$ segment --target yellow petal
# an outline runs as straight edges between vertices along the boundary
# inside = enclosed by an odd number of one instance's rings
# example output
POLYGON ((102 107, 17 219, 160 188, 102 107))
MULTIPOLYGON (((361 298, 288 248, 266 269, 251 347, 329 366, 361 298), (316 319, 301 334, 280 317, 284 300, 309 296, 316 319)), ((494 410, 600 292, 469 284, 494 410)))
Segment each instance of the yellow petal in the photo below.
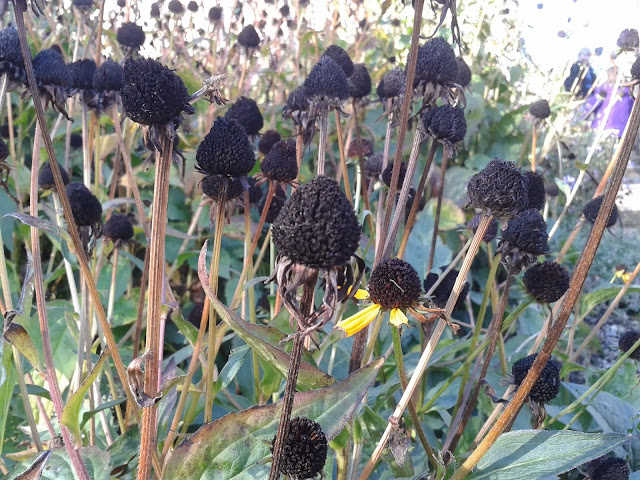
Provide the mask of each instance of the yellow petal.
POLYGON ((369 306, 350 317, 337 323, 336 326, 345 332, 346 336, 351 336, 364 328, 376 318, 381 308, 379 304, 373 304, 369 306))
POLYGON ((398 327, 404 324, 408 324, 408 319, 405 313, 401 309, 395 308, 390 311, 390 323, 395 326, 398 327))
POLYGON ((359 300, 365 300, 369 298, 369 294, 366 290, 362 289, 358 289, 355 294, 354 297, 359 300))

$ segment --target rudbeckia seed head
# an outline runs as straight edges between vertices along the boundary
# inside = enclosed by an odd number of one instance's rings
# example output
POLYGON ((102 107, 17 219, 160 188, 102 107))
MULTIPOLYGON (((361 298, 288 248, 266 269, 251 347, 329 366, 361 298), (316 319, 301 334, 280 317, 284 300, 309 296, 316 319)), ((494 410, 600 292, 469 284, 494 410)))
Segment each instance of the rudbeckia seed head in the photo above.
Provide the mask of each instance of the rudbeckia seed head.
POLYGON ((600 458, 588 463, 586 470, 589 475, 589 480, 629 480, 630 476, 630 471, 626 461, 623 459, 615 457, 602 457, 600 458))
POLYGON ((290 93, 287 99, 287 104, 286 108, 290 111, 304 111, 308 110, 309 106, 309 102, 304 85, 298 87, 290 93))
POLYGON ((361 99, 369 95, 372 89, 372 82, 368 71, 365 65, 361 63, 353 65, 353 74, 349 77, 350 89, 350 96, 355 99, 361 99))
POLYGON ((167 67, 154 60, 142 58, 127 58, 123 71, 121 95, 123 106, 128 117, 139 124, 146 125, 166 124, 179 117, 188 105, 189 94, 181 78, 167 67))
POLYGON ((197 2, 193 0, 191 0, 188 4, 187 8, 192 12, 195 13, 198 11, 199 7, 197 2))
MULTIPOLYGON (((596 223, 595 222, 602 204, 604 198, 603 194, 593 199, 586 204, 583 210, 583 214, 588 221, 592 224, 596 223)), ((613 226, 617 223, 619 215, 618 210, 615 204, 614 205, 606 225, 608 228, 613 226)))
POLYGON ((456 57, 456 62, 458 67, 458 71, 456 83, 458 83, 461 87, 465 88, 470 84, 472 77, 472 73, 470 68, 463 59, 462 57, 456 57))
POLYGON ((534 262, 538 256, 549 252, 548 237, 546 228, 546 224, 541 214, 536 209, 528 209, 513 219, 509 220, 507 228, 502 232, 502 236, 499 243, 498 252, 503 254, 502 262, 510 268, 512 273, 516 274, 523 268, 534 262))
POLYGON ((246 25, 238 35, 237 40, 240 45, 246 48, 255 48, 259 47, 260 43, 260 38, 254 26, 252 25, 246 25))
POLYGON ((145 34, 143 28, 132 22, 127 22, 122 24, 120 28, 117 31, 116 38, 119 44, 130 49, 135 50, 139 49, 145 43, 145 34))
POLYGON ((263 197, 263 193, 260 185, 257 185, 257 180, 252 177, 247 178, 248 188, 247 192, 249 196, 249 202, 251 205, 258 204, 263 197))
POLYGON ((0 162, 4 162, 8 157, 10 153, 9 148, 5 142, 0 137, 0 162))
POLYGON ((429 110, 422 115, 421 120, 424 130, 431 135, 435 139, 450 144, 454 144, 463 140, 466 134, 467 126, 463 110, 446 104, 429 110))
POLYGON ((332 45, 327 48, 323 54, 323 57, 328 57, 334 60, 338 66, 342 69, 346 76, 349 77, 353 74, 354 70, 354 65, 349 55, 344 49, 337 45, 332 45))
MULTIPOLYGON (((53 190, 55 186, 54 178, 52 173, 50 163, 48 162, 42 166, 38 176, 38 184, 41 190, 53 190)), ((65 186, 69 184, 69 175, 63 167, 59 166, 60 172, 62 179, 63 183, 65 186)))
POLYGON ((269 130, 263 134, 260 139, 258 145, 258 149, 263 155, 267 155, 271 149, 275 144, 281 140, 280 134, 275 130, 269 130))
POLYGON ((636 59, 632 65, 630 72, 633 79, 636 80, 640 80, 640 57, 636 59))
POLYGON ((544 207, 546 194, 545 189, 544 177, 538 172, 527 171, 524 175, 527 183, 528 199, 528 203, 527 208, 533 208, 537 210, 541 210, 544 207))
POLYGON ((77 133, 72 133, 70 137, 70 147, 75 150, 78 149, 82 148, 83 144, 83 139, 81 134, 77 133))
POLYGON ((549 104, 547 100, 543 99, 537 101, 530 105, 529 110, 530 114, 537 119, 542 120, 550 116, 551 112, 549 104))
POLYGON ((371 140, 363 138, 356 138, 351 141, 348 149, 347 156, 350 158, 367 158, 373 155, 373 143, 371 140))
POLYGON ((344 72, 336 62, 330 56, 323 56, 320 60, 312 69, 304 82, 304 86, 306 95, 309 100, 326 100, 333 104, 338 104, 345 100, 349 97, 350 91, 348 80, 344 72))
POLYGON ((201 322, 203 311, 204 306, 204 302, 199 302, 194 304, 193 308, 190 311, 186 319, 190 323, 194 326, 199 329, 201 322))
POLYGON ((367 159, 364 165, 364 172, 367 177, 377 179, 381 175, 382 171, 383 154, 379 153, 371 156, 367 159))
MULTIPOLYGON (((538 379, 531 390, 529 394, 530 399, 540 404, 548 403, 558 395, 560 383, 559 376, 562 364, 557 360, 550 358, 544 367, 538 379)), ((518 360, 512 365, 512 373, 515 385, 519 387, 528 373, 537 356, 537 353, 518 360)))
POLYGON ((53 49, 49 48, 41 51, 34 57, 33 62, 34 75, 39 86, 48 86, 46 85, 65 87, 69 84, 70 77, 68 68, 64 61, 62 55, 53 49))
POLYGON ((232 200, 239 197, 243 193, 244 189, 241 181, 237 178, 224 175, 206 175, 201 183, 204 195, 216 201, 222 201, 224 196, 224 201, 232 200))
POLYGON ((104 236, 113 241, 128 241, 134 237, 134 229, 131 221, 128 215, 114 214, 107 221, 104 226, 104 236))
POLYGON ((99 93, 112 91, 119 92, 122 87, 122 83, 123 67, 119 64, 110 59, 108 59, 99 66, 95 72, 93 79, 93 89, 99 93))
POLYGON ((529 294, 534 297, 537 302, 542 303, 553 303, 562 297, 568 289, 570 278, 567 269, 561 265, 552 261, 547 261, 540 263, 536 263, 527 269, 523 277, 524 286, 529 294))
POLYGON ((82 59, 68 65, 70 80, 68 85, 69 89, 86 90, 92 90, 94 77, 97 69, 95 61, 92 59, 82 59))
POLYGON ((421 282, 416 271, 410 264, 403 260, 394 258, 381 261, 373 270, 370 277, 367 290, 372 301, 386 309, 391 309, 398 308, 402 309, 412 307, 418 302, 419 298, 422 293, 421 282))
MULTIPOLYGON (((280 212, 284 206, 287 200, 286 191, 282 186, 278 185, 275 190, 269 209, 265 218, 265 222, 273 224, 275 222, 280 212)), ((266 198, 261 201, 260 208, 260 213, 264 208, 266 202, 266 198)))
POLYGON ((544 185, 546 186, 545 187, 545 192, 548 196, 553 198, 558 196, 560 192, 559 188, 555 181, 544 185))
POLYGON ((213 23, 216 22, 220 21, 222 17, 222 7, 218 6, 214 6, 209 9, 208 15, 209 21, 213 23))
MULTIPOLYGON (((280 472, 293 480, 303 480, 315 478, 321 473, 325 465, 328 449, 328 445, 326 437, 319 423, 307 418, 299 417, 290 421, 288 433, 285 442, 281 460, 280 472)), ((271 445, 272 454, 275 446, 275 436, 271 445)))
POLYGON ((377 89, 377 93, 380 99, 384 101, 389 98, 394 98, 399 96, 404 91, 406 84, 406 73, 403 69, 395 68, 385 74, 378 85, 377 89))
POLYGON ((92 226, 101 222, 102 212, 102 207, 99 201, 89 190, 85 185, 79 182, 72 182, 67 185, 66 191, 75 221, 78 226, 92 226))
POLYGON ((437 37, 429 40, 423 45, 419 47, 416 67, 414 84, 421 82, 428 82, 434 84, 443 84, 456 81, 458 74, 458 65, 453 48, 449 44, 443 37, 437 37))
POLYGON ((311 267, 327 268, 347 264, 358 247, 361 229, 352 206, 334 179, 320 175, 295 191, 281 211, 273 225, 273 240, 280 253, 296 263, 311 267))
POLYGON ((225 115, 226 118, 235 119, 244 127, 247 135, 256 135, 262 128, 264 124, 263 117, 255 101, 246 97, 242 96, 235 103, 230 106, 225 115))
MULTIPOLYGON (((447 274, 439 285, 435 289, 431 295, 431 301, 439 308, 443 308, 445 307, 453 289, 457 277, 460 271, 454 269, 447 274)), ((456 303, 454 307, 456 309, 460 309, 464 308, 466 298, 470 288, 470 284, 465 282, 459 295, 456 303)), ((424 288, 425 292, 428 292, 438 279, 439 275, 431 271, 424 280, 424 288)), ((446 266, 439 267, 443 273, 446 269, 446 266)))
POLYGON ((473 176, 468 183, 467 190, 471 205, 475 208, 483 209, 494 215, 505 217, 514 216, 526 208, 528 201, 528 193, 525 178, 514 163, 500 160, 496 158, 490 162, 484 169, 473 176))
POLYGON ((74 6, 80 10, 87 10, 93 7, 93 0, 73 0, 73 6, 74 6))
MULTIPOLYGON (((381 177, 386 186, 390 188, 391 186, 393 167, 393 163, 389 163, 383 172, 382 171, 381 177)), ((403 185, 407 169, 406 163, 402 162, 400 166, 400 169, 397 188, 399 188, 403 185)))
POLYGON ((196 155, 196 161, 199 169, 202 173, 224 175, 239 177, 246 175, 250 172, 255 164, 255 155, 244 128, 237 120, 218 116, 211 129, 199 146, 196 155))
MULTIPOLYGON (((496 220, 492 218, 483 237, 483 242, 487 243, 491 242, 496 237, 498 230, 498 224, 496 220)), ((477 214, 468 221, 466 227, 472 231, 475 234, 480 223, 482 216, 481 214, 477 214)))
POLYGON ((168 5, 168 9, 173 13, 175 14, 179 14, 183 13, 184 9, 184 7, 180 0, 171 0, 168 5))
POLYGON ((298 168, 296 156, 296 146, 294 141, 281 140, 274 145, 265 157, 260 166, 263 174, 269 179, 282 182, 289 183, 296 179, 298 174, 298 168))
POLYGON ((14 26, 9 26, 0 31, 0 71, 3 73, 9 73, 16 67, 21 70, 24 69, 24 61, 22 55, 17 31, 14 26))
POLYGON ((617 46, 623 50, 632 51, 638 48, 640 43, 640 38, 637 29, 623 29, 620 34, 617 41, 617 46))
MULTIPOLYGON (((625 353, 629 351, 633 346, 640 338, 640 331, 636 330, 629 330, 620 337, 618 345, 621 351, 625 353)), ((640 348, 634 350, 630 357, 631 358, 640 361, 640 348)))
POLYGON ((151 4, 150 15, 153 18, 159 18, 161 14, 160 10, 160 6, 158 2, 155 2, 151 4))

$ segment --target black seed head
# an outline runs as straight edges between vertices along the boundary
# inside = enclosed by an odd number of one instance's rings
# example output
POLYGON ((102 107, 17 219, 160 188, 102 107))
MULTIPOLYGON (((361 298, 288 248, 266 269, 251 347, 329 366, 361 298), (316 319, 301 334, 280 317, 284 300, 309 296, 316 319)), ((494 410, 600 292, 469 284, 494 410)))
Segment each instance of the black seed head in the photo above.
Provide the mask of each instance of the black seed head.
POLYGON ((117 0, 117 3, 118 7, 123 8, 126 6, 126 0, 117 0))
POLYGON ((632 78, 636 80, 640 80, 640 57, 636 59, 632 65, 630 73, 631 73, 632 78))
POLYGON ((67 185, 66 191, 74 218, 78 226, 91 226, 101 222, 102 212, 102 207, 99 201, 89 190, 85 185, 79 182, 72 182, 67 185))
POLYGON ((237 42, 242 46, 246 48, 255 48, 259 47, 260 43, 260 38, 258 34, 253 25, 246 25, 238 35, 237 42))
MULTIPOLYGON (((583 210, 583 214, 588 221, 593 224, 595 223, 597 217, 604 198, 604 196, 602 195, 595 198, 586 204, 583 210)), ((607 222, 606 227, 610 227, 614 226, 617 222, 619 217, 618 210, 614 203, 612 211, 607 222)))
MULTIPOLYGON (((454 269, 450 271, 432 293, 431 301, 439 308, 444 308, 446 305, 455 284, 459 271, 454 269)), ((460 309, 464 308, 466 298, 470 288, 469 282, 465 282, 459 296, 454 308, 456 309, 460 309)), ((431 271, 424 280, 424 286, 425 292, 428 292, 435 283, 439 277, 439 275, 431 271)), ((446 270, 447 266, 439 267, 443 273, 446 270)))
POLYGON ((113 241, 127 241, 134 237, 134 229, 131 221, 128 215, 113 214, 104 225, 104 236, 113 241))
POLYGON ((361 63, 354 65, 352 74, 349 78, 350 88, 350 96, 355 99, 360 99, 370 95, 372 88, 372 82, 368 71, 365 65, 361 63))
POLYGON ((154 60, 142 58, 127 58, 123 71, 121 95, 123 106, 127 114, 133 121, 144 125, 163 124, 170 122, 177 118, 187 106, 189 94, 181 78, 165 66, 154 60))
POLYGON ((354 70, 354 65, 349 55, 344 49, 337 45, 332 45, 327 48, 323 54, 323 57, 328 57, 334 60, 338 66, 342 69, 346 76, 349 77, 353 74, 354 70))
MULTIPOLYGON (((560 381, 559 375, 562 364, 557 360, 550 358, 544 367, 538 379, 529 393, 529 398, 534 401, 541 404, 549 402, 556 397, 559 391, 560 381)), ((515 385, 520 386, 534 362, 538 354, 532 354, 515 362, 512 367, 512 373, 515 385)))
POLYGON ((306 111, 309 107, 309 103, 304 85, 298 87, 290 93, 287 99, 287 104, 285 109, 291 111, 306 111))
POLYGON ((500 160, 496 158, 489 163, 483 170, 473 176, 468 183, 467 190, 471 205, 475 208, 484 209, 495 215, 506 217, 515 215, 527 207, 528 195, 525 177, 514 163, 500 160))
POLYGON ((270 150, 273 146, 273 145, 281 140, 280 134, 275 130, 269 130, 263 134, 260 139, 258 145, 259 150, 262 154, 267 155, 270 150))
POLYGON ((255 135, 261 130, 264 124, 263 117, 255 101, 246 97, 242 96, 229 108, 225 115, 226 118, 234 119, 241 123, 248 135, 255 135))
POLYGON ((273 146, 260 165, 263 174, 269 179, 276 181, 289 183, 296 179, 298 174, 298 168, 296 156, 296 146, 294 141, 281 140, 273 146))
POLYGON ((288 5, 286 4, 279 9, 280 12, 283 17, 287 17, 289 15, 290 11, 290 9, 288 5))
POLYGON ((0 162, 5 162, 9 155, 10 154, 9 149, 7 145, 4 141, 5 140, 0 139, 0 162))
POLYGON ((354 138, 350 144, 348 149, 347 156, 350 158, 367 158, 373 155, 373 143, 371 140, 363 138, 354 138))
POLYGON ((72 63, 67 66, 69 72, 70 80, 68 87, 71 89, 86 90, 92 90, 94 77, 97 69, 95 61, 92 59, 83 59, 72 63))
POLYGON ((133 22, 127 22, 122 24, 120 28, 118 29, 116 37, 119 44, 134 50, 139 48, 145 43, 145 34, 142 28, 133 22))
POLYGON ((312 267, 326 268, 345 265, 354 254, 358 246, 361 230, 353 208, 335 180, 320 175, 295 191, 278 216, 273 225, 273 240, 279 251, 296 263, 312 267))
POLYGON ((70 147, 73 149, 77 149, 82 148, 83 144, 83 139, 80 133, 72 133, 70 137, 70 147))
POLYGON ((550 197, 556 197, 559 195, 560 191, 558 186, 555 181, 549 183, 545 183, 545 193, 550 197))
POLYGON ((48 85, 66 87, 69 83, 70 78, 68 69, 61 54, 50 48, 42 51, 35 56, 33 60, 33 66, 35 78, 39 85, 43 86, 48 85))
POLYGON ((203 311, 204 306, 204 302, 197 302, 190 311, 186 319, 186 320, 199 329, 201 322, 203 311))
POLYGON ((528 209, 523 212, 509 221, 507 227, 502 233, 502 238, 500 242, 503 246, 507 241, 511 249, 516 248, 524 253, 537 256, 542 255, 548 252, 548 237, 546 228, 546 224, 541 214, 536 209, 528 209))
POLYGON ((93 89, 97 92, 116 91, 120 91, 122 87, 122 83, 123 69, 121 65, 110 59, 108 59, 98 67, 93 78, 93 89))
POLYGON ((465 88, 470 84, 472 77, 472 73, 470 68, 463 59, 462 57, 456 57, 456 61, 458 69, 457 79, 456 81, 461 87, 465 88))
POLYGON ((93 0, 73 0, 73 5, 77 8, 81 10, 85 10, 91 8, 93 5, 93 0))
POLYGON ((222 8, 218 6, 215 6, 209 9, 208 15, 209 21, 213 23, 216 22, 220 21, 222 17, 222 8))
POLYGON ((447 104, 429 110, 422 115, 421 120, 424 130, 438 140, 452 144, 458 143, 463 140, 466 134, 467 127, 463 109, 453 107, 447 104))
MULTIPOLYGON (((491 242, 496 237, 498 229, 498 224, 496 220, 492 219, 489 224, 485 233, 483 237, 483 242, 487 243, 491 242)), ((482 215, 478 214, 473 217, 467 222, 466 227, 471 230, 475 234, 479 225, 482 215)))
POLYGON ((24 69, 24 63, 20 47, 18 35, 16 28, 14 26, 10 26, 0 31, 0 62, 6 62, 24 69))
POLYGON ((526 179, 528 188, 528 203, 527 208, 533 208, 540 211, 544 206, 545 202, 545 185, 543 176, 538 172, 527 171, 524 175, 526 179))
MULTIPOLYGON (((390 188, 392 179, 393 163, 389 163, 383 172, 382 171, 381 177, 386 186, 390 188)), ((400 166, 400 170, 398 180, 397 188, 399 188, 403 185, 407 169, 406 163, 402 162, 400 166)))
POLYGON ((381 100, 398 97, 404 90, 406 85, 406 72, 402 69, 398 68, 394 68, 384 75, 377 88, 377 94, 381 100))
POLYGON ((410 264, 403 260, 394 258, 381 261, 373 270, 371 274, 367 290, 372 301, 386 309, 391 309, 398 308, 402 309, 412 307, 417 303, 422 292, 421 283, 418 275, 416 271, 410 264))
MULTIPOLYGON (((0 126, 0 137, 4 139, 9 139, 10 137, 10 132, 9 125, 7 124, 3 124, 1 125, 0 126)), ((17 136, 18 131, 14 124, 13 129, 14 137, 17 136)))
POLYGON ((152 3, 150 12, 150 16, 153 18, 159 18, 161 14, 160 10, 160 6, 158 2, 154 2, 156 3, 152 3))
POLYGON ((244 188, 240 180, 235 177, 229 177, 225 175, 207 175, 201 182, 203 193, 213 200, 218 201, 222 200, 227 201, 237 198, 243 193, 244 188))
POLYGON ((529 109, 529 113, 534 117, 538 119, 542 120, 550 116, 551 112, 549 104, 547 100, 542 99, 537 101, 530 105, 529 109))
POLYGON ((262 199, 263 193, 261 187, 257 185, 257 180, 251 176, 247 181, 249 187, 247 191, 249 196, 249 203, 253 205, 258 203, 262 199))
POLYGON ((415 75, 416 80, 415 84, 421 81, 436 84, 443 84, 456 81, 458 74, 458 65, 453 48, 448 43, 443 37, 437 37, 429 40, 423 45, 419 47, 415 75))
POLYGON ((196 161, 201 172, 208 174, 216 174, 240 177, 248 174, 255 165, 255 157, 254 152, 243 127, 237 120, 222 117, 218 117, 209 132, 199 146, 196 155, 196 161))
POLYGON ((194 13, 198 11, 199 7, 196 1, 192 0, 188 3, 187 9, 188 8, 191 12, 195 12, 194 13))
MULTIPOLYGON (((271 224, 275 222, 280 212, 284 206, 287 200, 286 190, 281 186, 277 185, 269 209, 265 218, 266 222, 271 224)), ((259 209, 261 213, 264 208, 266 202, 266 198, 261 201, 259 209)))
POLYGON ((347 77, 344 72, 336 62, 328 56, 323 56, 317 64, 313 68, 304 82, 305 93, 308 99, 336 99, 339 101, 344 101, 349 97, 350 89, 347 77))
POLYGON ((184 7, 180 0, 171 0, 168 5, 168 9, 173 13, 175 14, 179 14, 183 13, 184 9, 184 7))
MULTIPOLYGON (((405 223, 407 222, 412 208, 414 203, 416 199, 417 193, 414 188, 410 188, 407 198, 407 202, 405 206, 405 214, 404 219, 405 223)), ((417 209, 417 212, 423 211, 426 204, 426 200, 424 196, 425 195, 421 195, 417 209)))
POLYGON ((368 158, 364 165, 364 172, 367 177, 374 178, 378 178, 382 172, 383 153, 373 155, 368 158))
MULTIPOLYGON (((316 422, 307 418, 298 417, 290 421, 288 433, 285 441, 280 468, 280 473, 294 480, 302 480, 316 478, 323 470, 326 460, 328 449, 328 443, 320 425, 316 422)), ((275 446, 275 436, 270 447, 272 453, 275 446)))
MULTIPOLYGON (((54 178, 52 173, 50 163, 48 162, 42 166, 38 176, 38 184, 41 190, 53 190, 55 186, 54 178)), ((69 184, 69 175, 63 167, 59 166, 60 172, 63 182, 65 186, 69 184)))
POLYGON ((623 29, 620 34, 617 41, 617 46, 623 50, 632 51, 638 48, 640 43, 640 40, 638 32, 636 29, 623 29))
POLYGON ((558 263, 550 261, 546 261, 541 263, 536 263, 527 269, 523 277, 524 286, 529 294, 534 297, 537 302, 544 303, 553 303, 562 297, 568 289, 570 278, 567 269, 558 263))
POLYGON ((626 461, 623 459, 615 457, 601 457, 601 458, 594 460, 588 464, 586 469, 589 474, 590 480, 628 480, 630 477, 630 471, 626 461))
MULTIPOLYGON (((625 353, 629 351, 632 347, 640 338, 640 331, 636 330, 629 330, 624 334, 620 337, 618 345, 621 351, 625 353)), ((640 361, 640 348, 634 350, 630 357, 631 358, 640 361)))

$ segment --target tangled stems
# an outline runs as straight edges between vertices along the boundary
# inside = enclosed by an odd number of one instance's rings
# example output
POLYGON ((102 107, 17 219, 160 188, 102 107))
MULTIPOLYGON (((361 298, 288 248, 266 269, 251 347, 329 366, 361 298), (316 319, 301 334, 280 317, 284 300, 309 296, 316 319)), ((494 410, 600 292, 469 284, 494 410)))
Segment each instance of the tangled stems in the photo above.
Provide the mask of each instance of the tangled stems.
POLYGON ((584 249, 577 262, 571 278, 570 285, 557 318, 550 330, 548 337, 525 378, 512 399, 487 435, 453 476, 451 480, 460 480, 467 476, 507 427, 512 423, 550 357, 557 343, 572 312, 583 286, 603 235, 627 166, 633 145, 633 141, 640 126, 640 103, 636 97, 629 120, 628 126, 630 135, 626 137, 621 146, 621 152, 612 174, 611 182, 605 192, 602 204, 584 249))

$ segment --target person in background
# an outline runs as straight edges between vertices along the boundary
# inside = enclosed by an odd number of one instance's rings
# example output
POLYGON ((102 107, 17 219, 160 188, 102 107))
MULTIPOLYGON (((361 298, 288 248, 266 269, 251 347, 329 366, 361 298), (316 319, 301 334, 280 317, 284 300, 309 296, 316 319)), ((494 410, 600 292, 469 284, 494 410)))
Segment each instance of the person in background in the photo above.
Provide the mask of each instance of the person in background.
POLYGON ((612 131, 619 138, 622 136, 631 112, 633 104, 633 100, 630 95, 628 87, 619 87, 615 93, 614 88, 616 80, 616 69, 612 67, 607 70, 607 78, 606 82, 595 88, 593 93, 587 102, 589 110, 585 118, 593 114, 594 117, 590 127, 595 130, 599 128, 604 120, 604 116, 608 105, 613 95, 615 95, 609 115, 604 126, 604 131, 612 131))
POLYGON ((565 91, 574 92, 578 98, 585 98, 588 94, 594 83, 596 78, 596 74, 590 64, 591 51, 587 48, 583 48, 579 53, 577 62, 572 65, 569 76, 565 80, 564 85, 565 91))

